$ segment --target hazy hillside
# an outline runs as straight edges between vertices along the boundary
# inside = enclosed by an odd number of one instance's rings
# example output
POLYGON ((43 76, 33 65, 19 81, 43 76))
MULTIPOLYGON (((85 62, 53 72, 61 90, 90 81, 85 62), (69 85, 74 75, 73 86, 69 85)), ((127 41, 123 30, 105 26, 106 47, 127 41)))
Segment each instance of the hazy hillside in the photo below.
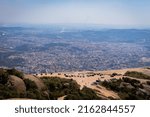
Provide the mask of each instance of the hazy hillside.
POLYGON ((130 68, 148 66, 150 65, 150 30, 146 29, 93 29, 89 28, 85 29, 79 28, 74 29, 61 26, 52 26, 48 28, 40 28, 34 27, 36 28, 14 27, 0 27, 0 67, 7 67, 12 68, 14 67, 27 73, 55 72, 66 71, 91 70, 119 69, 122 68, 130 68))

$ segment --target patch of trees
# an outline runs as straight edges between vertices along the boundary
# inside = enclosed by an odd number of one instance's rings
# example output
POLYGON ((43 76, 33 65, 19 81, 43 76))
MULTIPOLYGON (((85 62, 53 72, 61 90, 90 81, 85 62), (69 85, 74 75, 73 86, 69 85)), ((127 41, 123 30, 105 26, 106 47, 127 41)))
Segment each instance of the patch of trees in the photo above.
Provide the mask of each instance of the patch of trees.
MULTIPOLYGON (((111 80, 110 82, 105 80, 100 84, 110 90, 112 90, 116 92, 124 92, 122 91, 121 90, 118 86, 119 86, 121 82, 120 82, 117 80, 116 82, 112 81, 111 80)), ((124 90, 124 89, 123 88, 123 90, 124 90)))
POLYGON ((28 79, 24 79, 23 78, 24 74, 23 76, 23 73, 15 69, 2 69, 1 67, 0 72, 0 99, 4 99, 17 98, 22 98, 37 99, 41 100, 44 99, 49 99, 48 96, 45 96, 44 92, 39 90, 37 87, 37 86, 34 81, 32 81, 28 79), (7 83, 9 79, 9 75, 13 75, 18 77, 19 78, 23 79, 23 81, 24 81, 24 82, 26 86, 26 92, 24 93, 19 93, 13 88, 8 86, 7 83))
POLYGON ((24 82, 26 86, 26 98, 37 99, 39 99, 39 95, 40 95, 37 89, 38 89, 35 83, 35 82, 32 81, 28 79, 24 79, 24 82))
POLYGON ((19 95, 17 91, 16 90, 12 88, 7 86, 7 81, 8 83, 10 72, 9 74, 8 70, 0 68, 0 99, 5 99, 14 98, 18 98, 23 95, 19 95))
POLYGON ((23 72, 17 70, 13 68, 14 69, 8 69, 7 72, 9 75, 13 75, 19 77, 19 78, 23 78, 24 75, 23 72))
POLYGON ((119 75, 116 73, 112 73, 111 76, 112 77, 117 76, 115 75, 119 75))
POLYGON ((3 99, 15 98, 19 98, 20 96, 17 92, 17 91, 6 86, 7 85, 0 84, 0 97, 1 101, 3 99))
POLYGON ((85 87, 81 90, 80 91, 80 87, 77 83, 77 82, 71 79, 60 78, 56 77, 44 77, 42 78, 41 78, 47 86, 49 91, 50 99, 57 99, 59 97, 65 96, 64 100, 89 100, 100 99, 92 89, 85 87))
POLYGON ((23 78, 23 73, 13 68, 14 69, 6 69, 8 70, 0 68, 0 84, 6 84, 9 78, 9 75, 13 75, 19 77, 19 78, 23 78))
POLYGON ((83 87, 83 89, 82 90, 78 90, 78 92, 76 92, 69 94, 65 97, 65 100, 100 100, 101 98, 97 96, 97 95, 94 90, 91 89, 87 87, 83 87))
POLYGON ((36 99, 41 100, 55 99, 55 100, 59 98, 60 97, 65 96, 65 99, 68 100, 85 100, 100 99, 92 89, 85 87, 81 90, 80 91, 80 87, 77 83, 77 82, 71 79, 65 79, 57 77, 43 77, 41 78, 45 85, 46 85, 46 89, 43 89, 39 90, 35 82, 28 79, 24 79, 24 77, 23 73, 15 69, 0 69, 0 99, 6 99, 17 98, 21 98, 36 99), (9 79, 9 75, 13 75, 16 76, 24 81, 26 88, 26 92, 22 94, 18 93, 14 88, 8 86, 7 84, 9 79))
POLYGON ((0 71, 0 84, 4 84, 3 85, 7 83, 8 79, 8 75, 9 75, 6 70, 5 70, 1 68, 0 71))
POLYGON ((56 77, 42 77, 41 79, 43 80, 44 84, 46 84, 47 87, 49 91, 50 99, 58 99, 56 98, 61 97, 68 94, 76 92, 79 90, 80 90, 80 86, 73 80, 69 79, 64 79, 56 77))
POLYGON ((100 86, 101 85, 105 87, 110 90, 114 91, 115 92, 119 94, 117 95, 119 95, 121 99, 128 100, 139 100, 150 99, 150 95, 146 93, 143 86, 140 82, 140 81, 135 79, 131 79, 127 77, 123 77, 125 78, 114 80, 116 81, 110 80, 112 81, 107 81, 105 80, 100 82, 100 86))
POLYGON ((150 81, 150 76, 142 73, 142 72, 131 71, 127 71, 124 75, 124 76, 128 76, 141 79, 149 79, 150 81))
POLYGON ((38 90, 38 88, 34 81, 32 81, 28 79, 24 79, 24 82, 26 86, 26 94, 25 98, 33 99, 44 100, 48 100, 49 98, 49 97, 45 95, 43 91, 38 90))
POLYGON ((37 89, 38 89, 34 81, 32 81, 28 79, 24 79, 24 82, 26 86, 26 90, 37 89))

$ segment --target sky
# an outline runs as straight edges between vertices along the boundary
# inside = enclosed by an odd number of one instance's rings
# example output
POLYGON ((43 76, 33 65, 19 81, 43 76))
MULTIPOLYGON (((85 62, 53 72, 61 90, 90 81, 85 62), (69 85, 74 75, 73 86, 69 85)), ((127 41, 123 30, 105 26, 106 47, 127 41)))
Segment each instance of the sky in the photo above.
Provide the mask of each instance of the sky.
POLYGON ((130 27, 150 27, 150 0, 0 0, 0 24, 82 24, 89 25, 91 24, 100 25, 130 27))

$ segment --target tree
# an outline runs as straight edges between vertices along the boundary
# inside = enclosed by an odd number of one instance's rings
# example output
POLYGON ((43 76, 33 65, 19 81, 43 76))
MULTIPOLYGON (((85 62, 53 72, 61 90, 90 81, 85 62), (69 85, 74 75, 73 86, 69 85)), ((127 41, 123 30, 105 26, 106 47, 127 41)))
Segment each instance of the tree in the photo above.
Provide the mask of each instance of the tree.
POLYGON ((4 69, 0 69, 0 83, 2 84, 6 84, 8 80, 8 74, 4 69))
POLYGON ((23 73, 22 72, 17 70, 13 68, 14 69, 8 69, 7 71, 9 75, 14 75, 20 78, 23 78, 23 73))

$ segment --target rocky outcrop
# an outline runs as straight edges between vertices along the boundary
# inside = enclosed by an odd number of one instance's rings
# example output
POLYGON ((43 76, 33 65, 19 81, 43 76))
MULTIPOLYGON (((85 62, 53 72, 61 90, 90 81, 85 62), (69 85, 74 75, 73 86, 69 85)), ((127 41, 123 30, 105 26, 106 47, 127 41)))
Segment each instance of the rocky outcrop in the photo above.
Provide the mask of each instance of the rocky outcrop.
POLYGON ((10 75, 8 81, 6 85, 11 88, 15 89, 18 93, 25 93, 26 91, 26 87, 24 81, 20 78, 16 76, 12 75, 10 75))

